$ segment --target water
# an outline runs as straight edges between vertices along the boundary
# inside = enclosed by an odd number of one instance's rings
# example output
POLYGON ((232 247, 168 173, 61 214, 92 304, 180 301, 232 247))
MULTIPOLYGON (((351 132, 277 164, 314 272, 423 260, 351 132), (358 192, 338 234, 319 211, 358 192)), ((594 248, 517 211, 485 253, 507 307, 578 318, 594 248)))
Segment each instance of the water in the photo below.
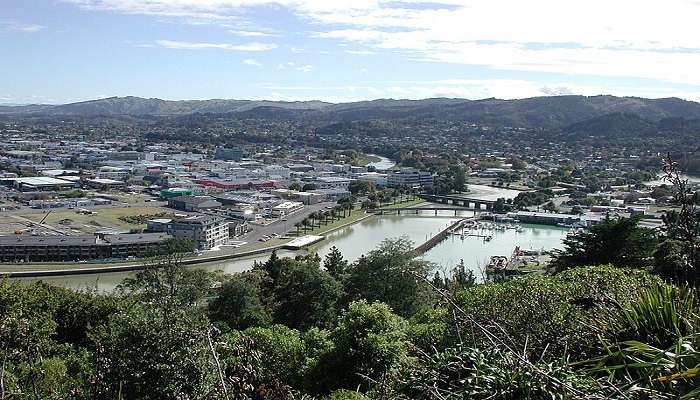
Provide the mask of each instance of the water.
MULTIPOLYGON (((371 217, 360 222, 328 234, 325 240, 301 253, 317 252, 323 258, 332 246, 336 246, 347 260, 353 261, 377 247, 384 239, 405 236, 417 245, 423 242, 458 219, 474 215, 471 211, 459 211, 456 217, 453 211, 440 211, 436 217, 434 211, 423 211, 421 215, 381 216, 371 217)), ((436 263, 441 270, 451 268, 463 259, 468 268, 472 269, 477 277, 481 277, 481 270, 492 255, 509 255, 517 244, 524 249, 550 249, 558 246, 568 230, 562 228, 536 225, 523 225, 524 231, 520 233, 510 230, 494 232, 493 241, 487 242, 477 238, 467 238, 463 241, 457 236, 451 236, 423 255, 423 259, 436 263)), ((126 277, 133 274, 128 272, 73 276, 40 278, 46 282, 75 289, 94 288, 106 291, 112 290, 126 277)), ((255 261, 266 261, 269 257, 269 253, 255 256, 199 265, 195 267, 210 271, 220 270, 226 273, 240 272, 250 269, 255 261)), ((295 256, 293 251, 279 251, 278 256, 295 256)), ((39 279, 25 279, 29 281, 39 279)))
POLYGON ((424 255, 424 259, 437 264, 439 270, 449 270, 463 260, 467 268, 473 271, 478 280, 483 276, 484 269, 493 255, 500 255, 510 257, 514 248, 518 246, 523 250, 549 250, 559 247, 569 230, 565 228, 550 226, 522 224, 523 232, 517 232, 513 229, 493 232, 493 239, 487 242, 477 237, 465 237, 463 241, 460 236, 452 235, 434 247, 424 255))
POLYGON ((369 163, 366 165, 375 167, 378 171, 386 170, 390 169, 396 165, 396 163, 389 159, 385 157, 377 155, 372 154, 368 154, 371 156, 376 157, 380 159, 380 161, 369 163))
POLYGON ((514 199, 521 191, 511 189, 473 184, 467 184, 468 189, 469 191, 463 195, 465 197, 482 200, 496 201, 500 198, 509 199, 514 199))

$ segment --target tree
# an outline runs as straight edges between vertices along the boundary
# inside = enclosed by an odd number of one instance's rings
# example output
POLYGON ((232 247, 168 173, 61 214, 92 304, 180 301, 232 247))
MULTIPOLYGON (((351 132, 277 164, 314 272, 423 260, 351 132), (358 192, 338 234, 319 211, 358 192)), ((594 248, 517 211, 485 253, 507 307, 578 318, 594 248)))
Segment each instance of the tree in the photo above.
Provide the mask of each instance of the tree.
POLYGON ((356 180, 351 182, 349 186, 349 191, 354 195, 364 195, 368 193, 376 191, 375 185, 371 182, 363 180, 356 180))
POLYGON ((335 316, 338 302, 343 295, 342 285, 331 276, 328 272, 321 270, 317 262, 306 259, 304 260, 295 260, 285 267, 275 281, 273 290, 274 302, 274 311, 275 321, 294 328, 307 329, 314 326, 322 328, 329 325, 335 316))
POLYGON ((622 267, 647 268, 650 264, 650 259, 657 241, 657 236, 651 229, 638 227, 640 217, 635 216, 628 218, 613 218, 607 217, 600 223, 591 227, 589 231, 578 233, 563 240, 564 249, 556 251, 552 264, 559 271, 578 266, 587 266, 603 264, 611 264, 622 267))
POLYGON ((208 309, 209 316, 212 321, 224 322, 229 328, 240 330, 255 326, 268 326, 272 320, 271 314, 264 305, 262 299, 261 286, 266 276, 258 271, 252 271, 234 275, 223 284, 217 297, 210 302, 208 309))
POLYGON ((681 208, 667 211, 663 217, 662 242, 655 254, 655 271, 666 278, 681 282, 697 284, 700 280, 700 210, 696 201, 696 195, 689 186, 688 180, 681 177, 677 162, 668 155, 664 161, 664 179, 670 182, 675 190, 674 200, 681 208))
POLYGON ((312 191, 317 189, 316 185, 312 183, 305 183, 302 188, 302 191, 306 192, 308 191, 312 191))
POLYGON ((347 279, 346 288, 350 301, 364 299, 371 301, 380 301, 386 303, 398 314, 402 316, 410 316, 423 306, 432 297, 432 292, 425 280, 431 264, 415 258, 412 242, 404 238, 391 240, 385 240, 377 248, 355 262, 350 269, 349 275, 347 279))
POLYGON ((348 261, 344 259, 342 254, 336 246, 332 246, 329 253, 325 257, 323 265, 324 269, 333 277, 336 279, 342 279, 348 271, 349 265, 348 261))
POLYGON ((378 302, 370 303, 363 300, 350 304, 345 312, 340 316, 336 327, 331 331, 331 339, 336 347, 319 361, 319 368, 326 373, 321 383, 321 390, 326 391, 340 388, 366 391, 374 380, 381 379, 382 375, 389 372, 406 357, 407 351, 406 332, 407 324, 404 319, 394 314, 388 306, 378 302))
POLYGON ((303 190, 303 186, 298 182, 292 182, 288 187, 289 190, 296 191, 301 191, 303 190))

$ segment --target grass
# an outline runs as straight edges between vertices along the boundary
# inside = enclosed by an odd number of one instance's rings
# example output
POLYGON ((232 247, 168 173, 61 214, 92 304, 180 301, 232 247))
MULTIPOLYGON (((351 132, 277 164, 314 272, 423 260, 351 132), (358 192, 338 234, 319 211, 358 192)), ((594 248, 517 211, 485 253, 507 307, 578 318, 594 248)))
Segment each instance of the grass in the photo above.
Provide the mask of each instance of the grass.
MULTIPOLYGON (((130 207, 108 208, 95 209, 96 214, 80 214, 73 210, 69 210, 57 212, 52 212, 43 223, 60 228, 69 228, 79 230, 86 233, 92 233, 99 230, 112 228, 121 229, 136 229, 145 228, 145 224, 136 224, 128 223, 119 219, 118 217, 157 214, 170 211, 160 207, 141 206, 143 207, 130 207), (70 225, 64 225, 59 222, 66 219, 71 220, 70 225)), ((20 215, 23 217, 39 223, 47 214, 34 214, 20 215)))
POLYGON ((418 198, 416 199, 402 202, 392 203, 387 203, 376 209, 378 209, 404 208, 416 206, 416 205, 421 204, 425 202, 425 200, 418 198))
MULTIPOLYGON (((311 235, 320 235, 344 225, 351 224, 356 222, 364 217, 369 216, 363 210, 355 209, 348 215, 346 217, 335 220, 326 225, 322 222, 320 228, 317 224, 312 228, 307 227, 307 229, 300 228, 298 236, 311 235)), ((292 227, 289 231, 288 236, 297 236, 297 231, 296 227, 292 227)))

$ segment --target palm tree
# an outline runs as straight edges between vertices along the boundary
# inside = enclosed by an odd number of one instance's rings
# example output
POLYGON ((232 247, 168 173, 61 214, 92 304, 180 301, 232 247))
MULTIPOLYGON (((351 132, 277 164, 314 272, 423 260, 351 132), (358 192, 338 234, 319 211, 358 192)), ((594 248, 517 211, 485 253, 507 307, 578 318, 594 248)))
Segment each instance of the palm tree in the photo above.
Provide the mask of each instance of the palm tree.
POLYGON ((299 236, 299 232, 301 225, 302 224, 298 222, 294 224, 294 225, 296 229, 296 236, 299 236))

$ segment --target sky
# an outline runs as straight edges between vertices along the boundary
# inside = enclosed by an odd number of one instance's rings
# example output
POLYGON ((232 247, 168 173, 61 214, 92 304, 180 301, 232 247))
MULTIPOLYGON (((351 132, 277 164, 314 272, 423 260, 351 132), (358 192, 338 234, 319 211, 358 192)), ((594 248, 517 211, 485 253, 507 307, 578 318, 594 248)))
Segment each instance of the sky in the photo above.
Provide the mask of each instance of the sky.
POLYGON ((700 101, 700 1, 672 0, 199 0, 1 0, 0 9, 0 104, 65 103, 114 96, 156 97, 171 100, 220 98, 285 100, 317 100, 341 102, 382 98, 413 99, 440 97, 479 99, 493 97, 507 99, 566 94, 635 96, 657 98, 673 96, 700 101))

